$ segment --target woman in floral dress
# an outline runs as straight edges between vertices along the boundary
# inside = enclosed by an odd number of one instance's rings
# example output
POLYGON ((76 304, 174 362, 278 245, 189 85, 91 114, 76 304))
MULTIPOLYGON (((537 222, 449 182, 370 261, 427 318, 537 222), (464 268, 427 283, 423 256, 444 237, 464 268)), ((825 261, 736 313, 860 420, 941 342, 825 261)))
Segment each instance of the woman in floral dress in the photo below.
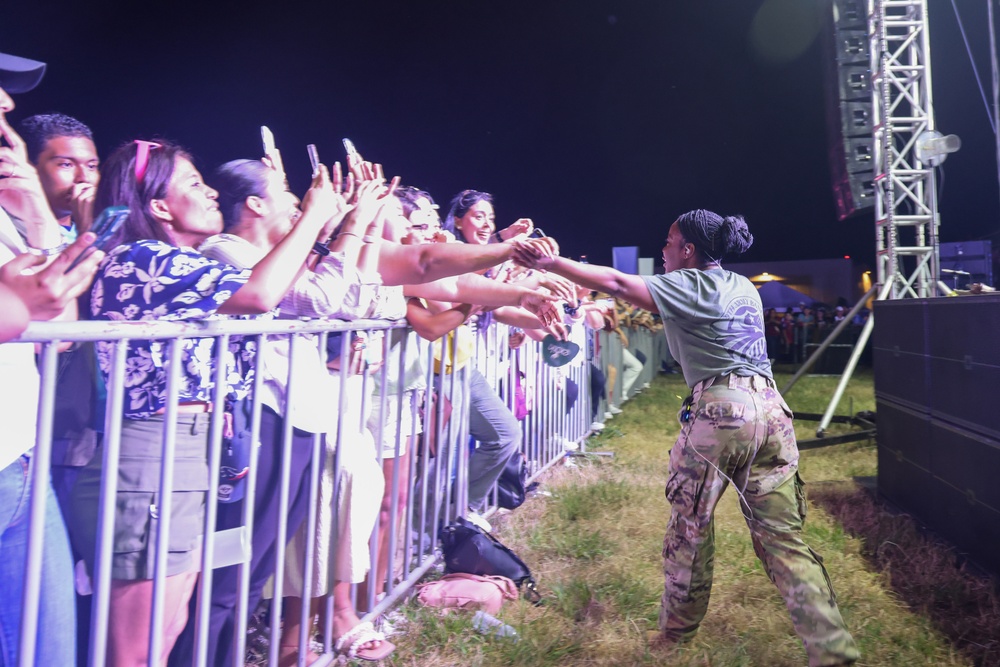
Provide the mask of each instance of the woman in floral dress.
MULTIPOLYGON (((131 340, 126 358, 124 406, 115 511, 108 646, 108 665, 163 664, 186 621, 189 599, 196 583, 208 480, 209 423, 214 407, 212 401, 216 363, 225 363, 229 398, 245 397, 250 385, 254 348, 234 336, 229 349, 220 353, 213 338, 192 338, 183 340, 171 503, 163 634, 158 656, 148 656, 149 637, 160 487, 170 341, 131 340)), ((242 270, 210 259, 193 250, 206 238, 223 230, 216 192, 206 186, 188 154, 174 144, 137 141, 120 147, 102 167, 102 178, 96 197, 97 211, 112 205, 129 206, 131 213, 96 277, 91 295, 92 318, 115 321, 140 320, 203 320, 225 315, 259 315, 274 310, 293 281, 324 225, 337 210, 327 174, 324 169, 303 201, 303 218, 253 270, 242 270)), ((103 456, 96 456, 81 476, 74 491, 73 539, 93 570, 103 456)), ((98 358, 106 381, 111 369, 112 343, 98 343, 98 358)))

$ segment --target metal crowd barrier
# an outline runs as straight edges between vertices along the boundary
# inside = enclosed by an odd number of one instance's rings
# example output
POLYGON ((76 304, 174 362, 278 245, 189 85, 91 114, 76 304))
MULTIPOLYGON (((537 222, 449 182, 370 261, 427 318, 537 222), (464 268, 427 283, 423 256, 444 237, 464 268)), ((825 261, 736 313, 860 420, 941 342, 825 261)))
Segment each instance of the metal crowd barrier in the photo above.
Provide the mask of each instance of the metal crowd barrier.
MULTIPOLYGON (((628 396, 624 396, 624 382, 623 378, 625 367, 622 342, 616 333, 602 330, 597 334, 600 348, 600 356, 608 383, 611 384, 612 378, 608 377, 607 366, 613 366, 616 370, 613 385, 609 388, 612 399, 611 403, 619 407, 626 400, 630 399, 657 375, 663 362, 668 361, 670 357, 662 331, 651 331, 644 327, 626 328, 626 335, 629 341, 628 350, 639 359, 646 358, 641 371, 631 388, 628 396)), ((600 398, 599 415, 605 414, 609 406, 607 399, 608 389, 600 398)))
MULTIPOLYGON (((103 441, 97 451, 105 470, 118 470, 125 389, 125 363, 129 340, 165 340, 168 402, 164 422, 158 532, 153 581, 152 626, 147 640, 150 656, 158 656, 163 649, 164 600, 171 494, 163 491, 174 487, 173 457, 180 379, 179 356, 184 338, 214 338, 217 362, 234 336, 252 338, 259 351, 270 337, 290 337, 287 405, 311 388, 298 381, 292 361, 297 355, 324 353, 329 332, 365 332, 370 340, 382 335, 382 359, 389 359, 391 330, 406 330, 405 322, 363 321, 215 320, 192 322, 82 322, 33 324, 20 341, 40 343, 41 392, 30 511, 31 522, 22 613, 20 667, 33 666, 41 573, 42 529, 50 470, 59 342, 113 341, 103 441)), ((436 455, 410 444, 408 498, 401 517, 395 502, 401 492, 399 467, 387 482, 391 498, 386 595, 379 601, 369 585, 367 599, 356 599, 363 620, 373 620, 400 601, 438 561, 437 532, 467 508, 468 409, 460 402, 444 425, 444 401, 430 401, 431 389, 450 400, 462 386, 468 396, 468 371, 435 375, 432 346, 423 345, 426 391, 412 396, 413 408, 436 411, 436 455)), ((596 334, 581 324, 572 327, 570 339, 582 349, 572 362, 557 369, 543 362, 541 345, 528 339, 517 351, 508 346, 509 327, 498 323, 476 334, 472 362, 513 411, 518 382, 526 389, 530 409, 521 421, 529 481, 562 459, 567 448, 584 447, 591 423, 591 400, 605 402, 605 396, 590 396, 590 365, 622 364, 619 337, 601 332, 600 354, 591 360, 587 338, 596 334)), ((213 569, 238 565, 240 586, 233 646, 234 663, 241 666, 247 649, 248 602, 250 539, 254 525, 253 502, 244 502, 242 527, 217 533, 215 527, 223 430, 222 414, 216 410, 210 417, 209 476, 195 620, 195 665, 205 666, 213 569)), ((102 477, 97 551, 92 574, 92 613, 89 634, 88 665, 105 665, 107 652, 112 540, 117 474, 102 477)), ((280 506, 273 597, 270 610, 269 666, 277 664, 280 639, 282 591, 290 484, 291 420, 285 418, 279 493, 280 506)), ((401 337, 398 368, 385 363, 362 374, 362 420, 371 404, 373 382, 385 383, 394 374, 402 388, 407 336, 401 337)), ((656 340, 662 333, 630 330, 630 346, 648 357, 637 388, 655 375, 662 357, 656 340)), ((324 452, 323 437, 313 436, 313 447, 306 536, 313 535, 318 510, 316 502, 324 452)), ((335 440, 334 479, 339 479, 342 451, 353 444, 345 440, 343 420, 348 392, 341 390, 336 432, 325 436, 335 440)), ((316 667, 322 667, 337 659, 332 644, 332 599, 328 598, 327 626, 322 629, 323 653, 316 667)), ((256 373, 252 412, 251 442, 259 443, 262 406, 260 401, 261 373, 256 373)), ((402 394, 379 393, 383 416, 389 401, 396 401, 396 452, 402 445, 402 394)), ((251 500, 256 492, 257 447, 252 447, 245 499, 251 500)), ((224 364, 217 363, 213 405, 224 405, 224 364)), ((307 543, 304 590, 308 592, 314 544, 307 543)), ((383 423, 374 432, 378 464, 382 464, 383 423)), ((347 358, 350 335, 342 336, 342 358, 347 358)), ((342 390, 346 385, 348 363, 339 370, 342 390)), ((376 572, 377 553, 371 549, 370 573, 376 572)), ((299 638, 301 650, 310 646, 305 631, 299 638)), ((495 492, 486 515, 496 512, 495 492)), ((616 401, 621 401, 621 381, 616 382, 616 401)), ((303 600, 303 618, 308 618, 308 601, 303 600)), ((376 544, 379 526, 375 527, 371 542, 376 544)))

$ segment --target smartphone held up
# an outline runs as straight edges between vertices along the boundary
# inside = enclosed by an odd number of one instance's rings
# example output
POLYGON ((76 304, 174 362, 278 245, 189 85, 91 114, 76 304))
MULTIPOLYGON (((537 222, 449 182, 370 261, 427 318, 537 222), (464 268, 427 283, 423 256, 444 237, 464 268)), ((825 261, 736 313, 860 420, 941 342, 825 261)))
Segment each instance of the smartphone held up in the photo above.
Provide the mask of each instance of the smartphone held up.
POLYGON ((319 173, 320 163, 317 149, 315 144, 307 144, 307 151, 310 161, 313 179, 319 173))
POLYGON ((125 206, 112 206, 103 210, 91 227, 91 231, 96 235, 96 239, 70 263, 64 273, 68 273, 97 249, 107 252, 111 249, 111 245, 118 232, 130 215, 130 209, 125 206))
POLYGON ((285 172, 280 152, 277 148, 274 136, 271 130, 263 124, 260 129, 264 155, 270 162, 272 167, 285 178, 285 172))
POLYGON ((342 141, 348 157, 349 164, 352 163, 361 162, 362 158, 351 140, 345 137, 342 141))

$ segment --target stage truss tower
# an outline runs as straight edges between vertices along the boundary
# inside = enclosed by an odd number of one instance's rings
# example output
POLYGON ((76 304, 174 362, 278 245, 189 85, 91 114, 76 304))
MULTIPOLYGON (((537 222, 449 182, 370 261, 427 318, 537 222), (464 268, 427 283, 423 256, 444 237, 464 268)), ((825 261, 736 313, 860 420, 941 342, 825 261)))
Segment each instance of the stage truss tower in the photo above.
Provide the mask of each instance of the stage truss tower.
POLYGON ((868 0, 869 30, 873 100, 874 143, 873 147, 877 276, 881 298, 931 297, 936 293, 938 276, 938 216, 935 166, 918 159, 918 139, 935 131, 932 97, 930 51, 926 0, 868 0))
MULTIPOLYGON (((877 299, 919 298, 934 296, 937 289, 939 216, 934 165, 919 158, 921 140, 936 134, 932 98, 929 38, 926 0, 867 0, 870 65, 873 94, 872 108, 877 280, 864 301, 875 295, 877 299)), ((817 429, 817 437, 823 437, 870 336, 876 319, 870 316, 861 331, 838 385, 817 429)), ((822 345, 783 389, 784 394, 807 371, 823 349, 822 345)))

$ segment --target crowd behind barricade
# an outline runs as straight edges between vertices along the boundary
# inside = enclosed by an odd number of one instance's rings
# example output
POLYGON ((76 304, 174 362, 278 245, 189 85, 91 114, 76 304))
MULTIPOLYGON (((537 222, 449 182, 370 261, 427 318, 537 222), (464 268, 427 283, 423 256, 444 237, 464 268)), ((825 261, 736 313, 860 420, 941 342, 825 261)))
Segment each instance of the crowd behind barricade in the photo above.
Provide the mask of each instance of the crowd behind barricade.
POLYGON ((804 498, 791 413, 774 385, 759 295, 748 280, 722 267, 723 258, 747 252, 754 240, 743 217, 689 210, 671 223, 662 250, 664 275, 637 276, 559 256, 558 244, 525 218, 497 227, 491 194, 467 189, 452 197, 443 222, 431 194, 386 176, 345 140, 346 166, 313 164, 313 180, 301 200, 290 191, 280 153, 266 131, 263 159, 232 159, 203 177, 189 152, 170 141, 137 138, 100 160, 87 125, 60 113, 34 116, 11 128, 12 94, 38 86, 45 64, 0 53, 0 418, 6 430, 0 455, 0 665, 238 665, 262 645, 269 665, 329 664, 336 658, 380 661, 397 651, 379 620, 436 563, 438 538, 464 528, 488 543, 492 513, 524 503, 528 479, 566 456, 660 372, 680 372, 690 391, 679 414, 682 429, 670 454, 665 496, 671 510, 663 546, 664 586, 658 627, 648 639, 653 650, 669 650, 695 636, 708 606, 714 558, 713 517, 716 503, 730 484, 739 495, 758 557, 784 599, 812 666, 853 664, 859 657, 820 557, 803 542, 804 498), (251 622, 265 644, 247 645, 251 622))
POLYGON ((289 190, 280 153, 272 147, 262 159, 236 159, 202 175, 187 150, 164 140, 135 139, 100 160, 87 125, 63 114, 31 115, 14 128, 7 121, 13 98, 40 83, 44 64, 0 53, 0 360, 5 441, 0 451, 0 585, 0 664, 243 665, 250 622, 263 626, 279 665, 309 664, 318 658, 312 642, 317 625, 323 653, 380 661, 396 648, 373 623, 433 566, 439 528, 462 515, 488 532, 491 512, 523 502, 524 480, 560 460, 648 383, 667 356, 652 315, 583 288, 558 275, 512 262, 518 243, 537 234, 526 217, 498 229, 490 194, 466 189, 452 198, 443 222, 431 194, 384 177, 382 167, 350 151, 345 167, 316 165, 312 184, 301 200, 289 190))
MULTIPOLYGON (((803 362, 810 356, 810 349, 820 345, 846 317, 850 308, 840 304, 832 308, 821 304, 806 305, 802 302, 798 307, 781 309, 769 308, 764 311, 765 337, 767 342, 768 356, 771 360, 780 363, 798 364, 803 362)), ((852 346, 856 344, 861 331, 870 315, 870 310, 864 307, 851 320, 847 327, 838 336, 834 344, 852 346)))

